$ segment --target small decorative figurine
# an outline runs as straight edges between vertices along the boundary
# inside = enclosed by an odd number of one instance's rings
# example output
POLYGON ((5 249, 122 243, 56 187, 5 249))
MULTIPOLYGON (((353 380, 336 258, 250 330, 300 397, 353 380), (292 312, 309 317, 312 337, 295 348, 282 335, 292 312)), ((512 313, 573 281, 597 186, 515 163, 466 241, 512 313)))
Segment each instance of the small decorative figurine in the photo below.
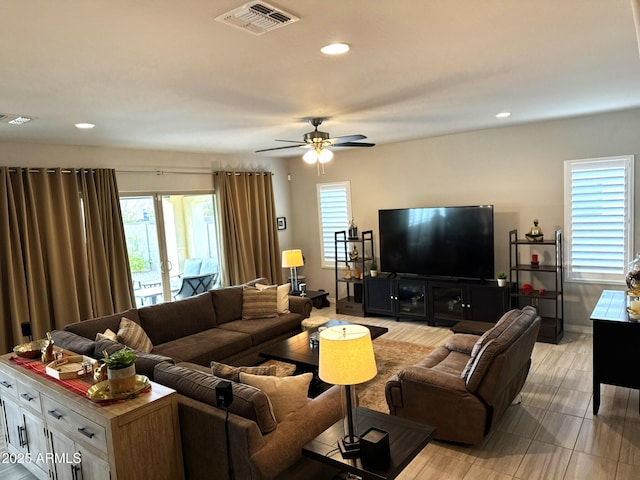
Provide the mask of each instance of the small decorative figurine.
POLYGON ((54 360, 54 355, 53 350, 54 342, 51 336, 51 332, 47 332, 46 334, 48 342, 46 346, 42 349, 41 353, 43 354, 41 358, 42 362, 50 362, 54 360))
POLYGON ((357 259, 359 255, 356 245, 355 244, 352 248, 351 252, 349 254, 350 260, 354 261, 355 260, 357 259))
POLYGON ((525 237, 531 242, 542 242, 543 240, 543 234, 542 230, 538 225, 538 219, 534 219, 533 223, 534 223, 529 232, 529 233, 525 234, 525 237))
POLYGON ((348 279, 347 280, 352 278, 351 270, 348 264, 347 263, 344 278, 344 279, 348 279))
POLYGON ((348 235, 350 239, 354 239, 358 238, 358 229, 353 218, 352 219, 350 223, 348 231, 348 235))
POLYGON ((353 275, 355 279, 360 279, 362 274, 361 269, 356 265, 354 270, 354 274, 353 275))

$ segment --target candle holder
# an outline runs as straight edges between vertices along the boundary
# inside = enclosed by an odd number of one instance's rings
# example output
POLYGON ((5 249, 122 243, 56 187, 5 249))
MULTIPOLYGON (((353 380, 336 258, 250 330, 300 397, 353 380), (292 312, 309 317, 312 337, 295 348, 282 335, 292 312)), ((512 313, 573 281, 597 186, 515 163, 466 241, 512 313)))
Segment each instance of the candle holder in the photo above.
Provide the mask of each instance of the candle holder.
POLYGON ((532 254, 531 259, 531 267, 534 268, 539 268, 539 262, 538 255, 536 254, 532 254))

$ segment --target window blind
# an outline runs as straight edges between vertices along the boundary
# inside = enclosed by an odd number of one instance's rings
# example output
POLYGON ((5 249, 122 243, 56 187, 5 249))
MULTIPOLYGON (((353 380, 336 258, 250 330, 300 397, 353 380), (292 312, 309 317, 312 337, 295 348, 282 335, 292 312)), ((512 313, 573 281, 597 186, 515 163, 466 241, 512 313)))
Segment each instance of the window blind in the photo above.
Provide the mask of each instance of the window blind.
POLYGON ((631 157, 617 157, 615 158, 568 162, 566 174, 569 192, 568 213, 565 220, 568 224, 568 256, 569 262, 567 280, 610 281, 622 280, 632 253, 631 242, 632 176, 630 172, 632 168, 631 157))
POLYGON ((321 184, 317 185, 318 197, 320 228, 322 251, 322 265, 328 267, 334 266, 335 258, 334 234, 338 231, 347 230, 351 216, 350 207, 350 182, 337 182, 339 183, 321 184))

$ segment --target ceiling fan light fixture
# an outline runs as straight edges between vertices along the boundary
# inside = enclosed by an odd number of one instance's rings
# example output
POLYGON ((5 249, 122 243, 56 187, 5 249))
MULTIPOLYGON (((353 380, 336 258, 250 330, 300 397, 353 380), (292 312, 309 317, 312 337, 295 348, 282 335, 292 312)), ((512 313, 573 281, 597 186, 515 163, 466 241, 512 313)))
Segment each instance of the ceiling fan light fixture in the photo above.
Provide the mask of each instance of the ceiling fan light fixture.
POLYGON ((320 50, 323 54, 328 55, 338 55, 346 53, 350 50, 350 46, 346 43, 342 43, 336 42, 338 43, 334 43, 327 45, 323 46, 320 50))
POLYGON ((319 156, 315 149, 311 149, 306 152, 302 157, 305 162, 309 164, 313 164, 317 162, 319 157, 319 156))
POLYGON ((318 161, 323 164, 328 162, 332 159, 334 155, 332 151, 325 148, 326 149, 321 149, 318 153, 318 161))

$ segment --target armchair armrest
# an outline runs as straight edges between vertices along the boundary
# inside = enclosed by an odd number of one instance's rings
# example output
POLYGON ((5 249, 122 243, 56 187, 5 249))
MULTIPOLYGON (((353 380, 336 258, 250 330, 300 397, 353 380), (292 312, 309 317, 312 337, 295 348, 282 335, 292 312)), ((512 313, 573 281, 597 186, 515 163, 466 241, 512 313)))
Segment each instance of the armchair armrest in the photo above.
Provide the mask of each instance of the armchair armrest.
POLYGON ((445 347, 450 350, 470 355, 474 347, 477 342, 481 337, 477 335, 457 333, 449 336, 445 341, 445 347))

